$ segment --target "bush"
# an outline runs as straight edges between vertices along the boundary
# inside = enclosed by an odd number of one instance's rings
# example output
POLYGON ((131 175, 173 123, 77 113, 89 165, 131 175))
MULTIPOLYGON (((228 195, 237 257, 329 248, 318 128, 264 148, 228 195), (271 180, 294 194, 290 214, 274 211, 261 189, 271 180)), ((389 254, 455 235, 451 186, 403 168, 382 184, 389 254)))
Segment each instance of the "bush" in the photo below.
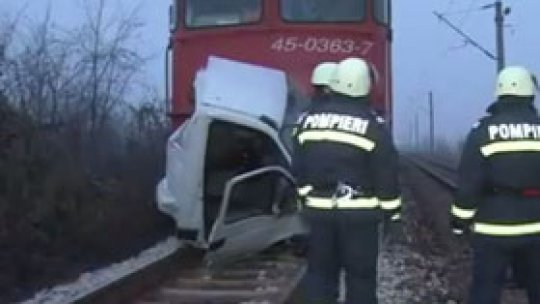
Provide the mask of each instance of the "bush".
POLYGON ((155 209, 154 190, 164 167, 165 129, 151 131, 156 135, 150 143, 136 139, 121 141, 113 128, 107 129, 108 137, 116 137, 116 144, 112 146, 110 140, 85 141, 84 136, 77 137, 73 126, 65 126, 51 129, 40 127, 2 102, 0 109, 0 197, 0 249, 0 294, 5 295, 0 301, 10 301, 41 285, 75 275, 84 268, 101 265, 126 257, 172 232, 172 223, 155 209))

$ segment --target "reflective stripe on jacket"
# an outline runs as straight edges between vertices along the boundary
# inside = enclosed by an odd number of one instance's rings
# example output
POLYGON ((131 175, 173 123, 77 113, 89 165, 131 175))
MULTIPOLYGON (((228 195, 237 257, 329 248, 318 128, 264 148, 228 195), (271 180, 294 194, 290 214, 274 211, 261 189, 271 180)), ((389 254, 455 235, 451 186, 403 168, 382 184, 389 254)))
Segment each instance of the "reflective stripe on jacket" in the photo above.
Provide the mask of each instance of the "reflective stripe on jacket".
POLYGON ((534 195, 536 189, 540 189, 540 119, 531 100, 515 97, 505 97, 488 108, 490 115, 483 119, 471 130, 464 147, 459 169, 458 191, 450 211, 455 221, 471 222, 474 233, 500 237, 507 237, 540 234, 540 196, 534 195))
POLYGON ((323 209, 336 208, 375 209, 398 214, 401 207, 400 191, 398 180, 398 155, 384 121, 376 115, 370 107, 367 98, 351 98, 339 95, 329 98, 323 102, 316 103, 303 114, 296 127, 292 166, 300 188, 298 194, 306 196, 305 203, 310 207, 323 209), (368 197, 351 197, 346 200, 342 199, 332 199, 332 194, 324 197, 313 194, 309 197, 310 190, 333 190, 339 182, 361 189, 370 189, 368 197))

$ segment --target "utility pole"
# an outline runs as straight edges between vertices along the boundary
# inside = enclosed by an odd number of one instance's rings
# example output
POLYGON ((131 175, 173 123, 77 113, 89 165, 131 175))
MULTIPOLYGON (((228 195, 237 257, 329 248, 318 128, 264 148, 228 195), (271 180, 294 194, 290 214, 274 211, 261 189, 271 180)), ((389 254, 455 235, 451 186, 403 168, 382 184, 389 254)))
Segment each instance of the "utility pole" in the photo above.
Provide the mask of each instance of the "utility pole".
POLYGON ((506 9, 503 13, 503 4, 501 0, 497 0, 495 4, 495 8, 496 14, 495 18, 496 28, 496 35, 497 57, 497 70, 500 71, 505 67, 505 58, 504 35, 504 23, 505 15, 509 14, 509 9, 506 9))
POLYGON ((414 120, 411 119, 409 122, 408 134, 409 144, 411 149, 416 149, 415 129, 415 127, 414 120))
POLYGON ((509 15, 511 11, 509 7, 504 7, 502 0, 496 0, 495 3, 484 5, 478 9, 483 10, 494 8, 495 10, 496 39, 496 54, 494 54, 488 50, 458 27, 450 22, 444 15, 434 11, 434 14, 439 20, 443 22, 465 39, 465 41, 481 51, 488 57, 497 62, 497 71, 502 70, 505 66, 505 55, 504 32, 505 16, 509 15))
POLYGON ((435 140, 435 135, 434 116, 434 106, 433 93, 431 90, 429 93, 429 107, 430 127, 430 134, 429 132, 430 140, 430 152, 434 154, 435 140))
POLYGON ((418 112, 415 112, 414 128, 414 132, 415 144, 416 150, 419 150, 420 145, 419 130, 419 121, 418 112))

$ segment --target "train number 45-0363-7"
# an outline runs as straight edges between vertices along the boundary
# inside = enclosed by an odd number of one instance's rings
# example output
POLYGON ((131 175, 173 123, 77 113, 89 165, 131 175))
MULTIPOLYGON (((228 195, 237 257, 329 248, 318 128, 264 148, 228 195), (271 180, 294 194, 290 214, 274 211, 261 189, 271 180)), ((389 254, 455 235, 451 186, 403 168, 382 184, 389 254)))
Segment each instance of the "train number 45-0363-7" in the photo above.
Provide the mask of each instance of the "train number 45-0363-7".
POLYGON ((292 36, 290 37, 279 37, 272 42, 271 49, 278 52, 290 52, 301 51, 310 53, 314 52, 321 53, 336 53, 350 54, 354 52, 363 55, 368 55, 375 44, 371 41, 366 40, 362 41, 356 41, 352 39, 329 38, 321 37, 310 37, 304 38, 292 36))

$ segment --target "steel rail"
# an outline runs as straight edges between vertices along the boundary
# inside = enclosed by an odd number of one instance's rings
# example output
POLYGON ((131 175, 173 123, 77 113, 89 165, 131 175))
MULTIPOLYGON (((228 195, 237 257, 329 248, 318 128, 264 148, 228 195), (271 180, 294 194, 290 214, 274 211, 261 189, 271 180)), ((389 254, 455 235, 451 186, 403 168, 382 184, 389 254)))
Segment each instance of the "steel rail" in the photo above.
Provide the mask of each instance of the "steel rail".
POLYGON ((432 159, 427 159, 423 157, 417 156, 406 156, 405 159, 412 163, 415 166, 434 179, 446 188, 452 191, 457 190, 457 183, 456 179, 457 175, 457 168, 452 168, 447 164, 439 163, 432 159), (448 176, 453 173, 455 176, 448 176), (443 170, 446 173, 442 173, 443 170))
POLYGON ((303 260, 293 256, 287 248, 279 245, 266 252, 239 260, 231 264, 216 264, 209 269, 204 261, 205 251, 185 246, 158 260, 142 267, 125 276, 78 297, 69 303, 109 304, 122 303, 180 303, 184 304, 197 303, 274 303, 278 304, 286 303, 295 290, 305 272, 305 266, 303 260))
POLYGON ((106 303, 104 304, 126 303, 142 290, 146 290, 154 287, 173 273, 181 268, 190 267, 199 260, 200 253, 191 248, 185 246, 181 246, 173 252, 139 268, 124 276, 116 279, 100 287, 90 290, 86 293, 79 295, 69 303, 106 303))

